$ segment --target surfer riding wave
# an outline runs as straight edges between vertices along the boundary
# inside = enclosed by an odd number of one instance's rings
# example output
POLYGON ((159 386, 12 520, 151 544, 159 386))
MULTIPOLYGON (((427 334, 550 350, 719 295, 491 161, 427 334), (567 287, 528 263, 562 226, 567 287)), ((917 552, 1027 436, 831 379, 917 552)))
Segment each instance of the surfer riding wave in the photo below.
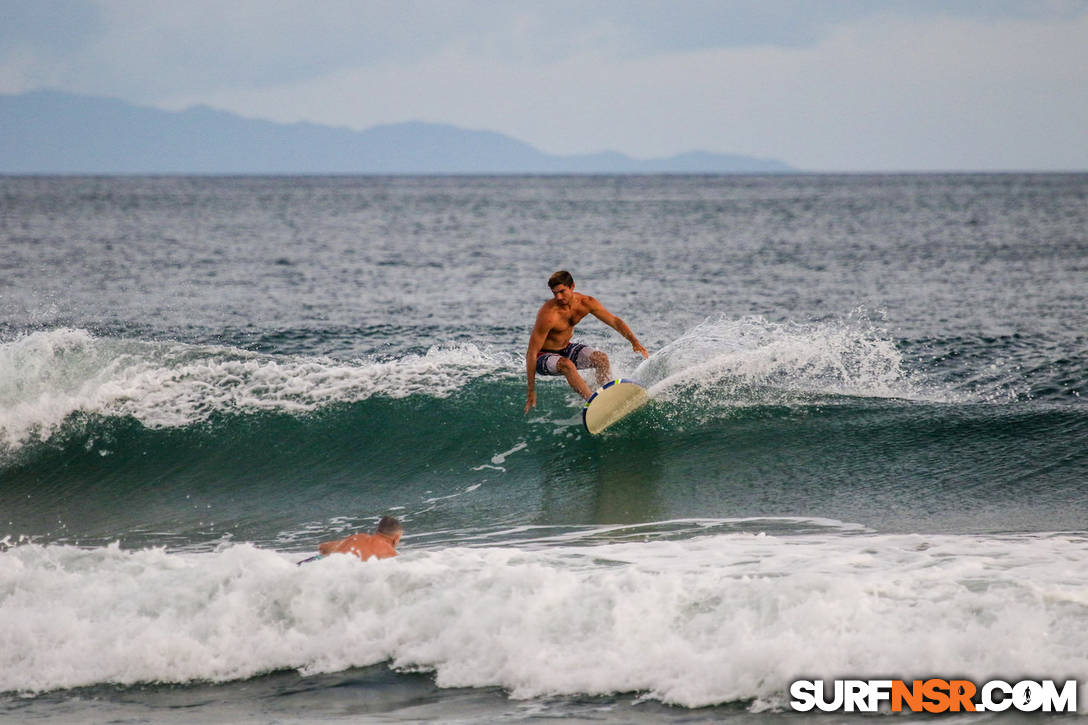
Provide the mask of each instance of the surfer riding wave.
POLYGON ((648 358, 649 354, 623 320, 611 313, 595 298, 574 291, 575 283, 569 271, 561 270, 552 275, 547 282, 553 296, 540 307, 530 338, 526 358, 526 368, 528 387, 526 413, 536 404, 535 375, 563 375, 572 388, 584 399, 588 400, 593 394, 577 370, 594 368, 598 385, 602 385, 612 378, 609 360, 604 352, 571 340, 575 326, 587 315, 592 314, 621 335, 631 343, 634 351, 648 358))

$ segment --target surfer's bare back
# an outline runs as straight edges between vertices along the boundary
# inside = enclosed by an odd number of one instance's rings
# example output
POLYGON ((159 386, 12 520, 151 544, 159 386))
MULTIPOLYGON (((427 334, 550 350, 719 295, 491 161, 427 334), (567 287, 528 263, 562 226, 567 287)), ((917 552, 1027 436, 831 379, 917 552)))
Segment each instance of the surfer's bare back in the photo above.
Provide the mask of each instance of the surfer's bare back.
POLYGON ((335 553, 353 554, 364 561, 372 557, 380 559, 397 556, 396 547, 404 531, 403 526, 396 518, 385 516, 380 519, 374 534, 358 533, 339 540, 323 542, 319 547, 319 554, 298 562, 299 565, 318 560, 335 553))
POLYGON ((577 370, 595 368, 597 384, 602 385, 612 378, 608 357, 605 353, 583 344, 571 342, 575 325, 590 313, 615 330, 632 344, 632 350, 646 357, 650 355, 623 320, 611 313, 595 298, 574 291, 574 280, 569 272, 562 270, 552 275, 547 282, 553 296, 540 307, 530 338, 526 358, 528 390, 525 413, 536 404, 535 375, 563 375, 574 390, 585 399, 591 398, 591 391, 577 370))

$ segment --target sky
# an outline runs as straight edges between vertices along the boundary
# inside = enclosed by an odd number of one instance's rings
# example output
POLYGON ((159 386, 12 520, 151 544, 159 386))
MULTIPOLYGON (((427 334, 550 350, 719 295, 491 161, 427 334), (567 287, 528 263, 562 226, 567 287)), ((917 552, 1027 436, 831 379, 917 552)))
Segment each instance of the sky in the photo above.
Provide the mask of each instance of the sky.
POLYGON ((202 104, 250 117, 286 122, 305 121, 362 130, 385 122, 426 121, 502 132, 556 155, 616 150, 638 158, 657 158, 697 149, 772 158, 812 171, 1088 170, 1088 0, 538 0, 0 0, 0 94, 45 88, 110 97, 175 111, 202 104))

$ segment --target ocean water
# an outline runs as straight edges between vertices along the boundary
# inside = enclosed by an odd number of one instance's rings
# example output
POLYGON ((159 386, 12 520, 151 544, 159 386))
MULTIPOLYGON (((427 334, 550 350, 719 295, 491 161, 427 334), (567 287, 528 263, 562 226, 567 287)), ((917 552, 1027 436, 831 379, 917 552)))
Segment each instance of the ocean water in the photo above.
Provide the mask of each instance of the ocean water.
POLYGON ((1008 175, 364 178, 0 177, 0 719, 6 722, 297 723, 449 721, 793 722, 787 687, 798 678, 1078 679, 1081 718, 1088 705, 1088 175, 1008 175), (560 378, 538 382, 538 407, 525 415, 524 348, 549 275, 560 267, 630 325, 652 354, 647 361, 593 317, 580 324, 576 337, 609 353, 615 374, 644 382, 654 398, 648 407, 596 438, 581 429, 579 400, 560 378), (399 558, 365 563, 339 556, 297 567, 322 541, 371 527, 383 513, 399 516, 407 527, 399 558))

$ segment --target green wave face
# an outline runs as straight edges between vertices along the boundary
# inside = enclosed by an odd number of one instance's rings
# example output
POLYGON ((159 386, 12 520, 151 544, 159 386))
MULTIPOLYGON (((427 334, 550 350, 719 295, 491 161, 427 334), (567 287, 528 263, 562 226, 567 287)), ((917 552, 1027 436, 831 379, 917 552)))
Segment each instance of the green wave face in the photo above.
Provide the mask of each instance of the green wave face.
POLYGON ((755 391, 755 398, 771 396, 776 402, 723 403, 707 388, 677 387, 597 437, 584 432, 576 399, 560 385, 542 384, 541 404, 526 417, 520 380, 475 380, 445 396, 374 397, 297 413, 278 411, 215 412, 204 419, 175 427, 150 427, 131 416, 73 413, 47 440, 25 445, 4 468, 3 508, 14 533, 49 541, 93 543, 118 539, 129 545, 205 546, 229 538, 303 547, 321 539, 326 522, 346 519, 364 525, 381 512, 400 512, 417 531, 458 528, 480 530, 521 522, 555 525, 629 523, 696 516, 823 516, 887 530, 1050 530, 1074 526, 1067 501, 1080 498, 1085 461, 1077 446, 1088 430, 1088 416, 1080 409, 984 403, 954 404, 810 394, 788 403, 781 390, 755 391))

